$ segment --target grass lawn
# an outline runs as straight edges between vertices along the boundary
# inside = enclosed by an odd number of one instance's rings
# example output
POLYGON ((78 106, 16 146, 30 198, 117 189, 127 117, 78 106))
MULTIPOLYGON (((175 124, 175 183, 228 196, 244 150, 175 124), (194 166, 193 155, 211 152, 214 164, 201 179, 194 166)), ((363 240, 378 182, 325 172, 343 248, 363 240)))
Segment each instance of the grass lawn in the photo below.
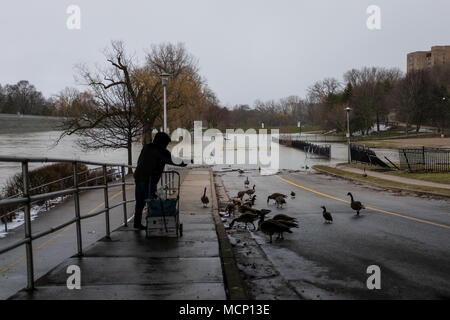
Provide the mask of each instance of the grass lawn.
MULTIPOLYGON (((438 183, 450 184, 450 172, 446 173, 410 173, 406 171, 398 170, 382 172, 384 174, 402 177, 407 178, 420 180, 438 183)), ((342 163, 338 165, 344 165, 350 167, 361 169, 366 168, 367 171, 371 170, 372 171, 376 171, 379 169, 383 169, 382 167, 359 164, 351 163, 353 164, 342 163)))
POLYGON ((312 168, 320 170, 318 171, 323 171, 345 178, 357 181, 374 185, 380 187, 399 189, 411 191, 416 192, 420 192, 431 193, 435 194, 450 197, 450 190, 425 186, 421 186, 405 184, 391 181, 370 176, 364 177, 360 174, 352 173, 348 172, 332 167, 320 165, 316 165, 312 168))

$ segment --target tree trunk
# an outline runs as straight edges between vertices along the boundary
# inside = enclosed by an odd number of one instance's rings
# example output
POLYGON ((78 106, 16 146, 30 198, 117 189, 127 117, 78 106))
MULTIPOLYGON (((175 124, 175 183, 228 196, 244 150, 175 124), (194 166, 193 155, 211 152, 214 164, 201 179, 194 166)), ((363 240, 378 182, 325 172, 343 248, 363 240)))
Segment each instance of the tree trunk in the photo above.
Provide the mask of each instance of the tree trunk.
MULTIPOLYGON (((128 165, 132 166, 132 142, 130 138, 129 138, 127 142, 128 159, 128 165)), ((128 170, 128 174, 132 174, 133 173, 133 169, 129 167, 128 170)))
POLYGON ((380 132, 380 126, 379 113, 377 113, 376 116, 377 130, 377 132, 380 132))
POLYGON ((142 144, 144 145, 152 142, 152 130, 154 129, 149 126, 144 126, 143 130, 142 139, 142 144))

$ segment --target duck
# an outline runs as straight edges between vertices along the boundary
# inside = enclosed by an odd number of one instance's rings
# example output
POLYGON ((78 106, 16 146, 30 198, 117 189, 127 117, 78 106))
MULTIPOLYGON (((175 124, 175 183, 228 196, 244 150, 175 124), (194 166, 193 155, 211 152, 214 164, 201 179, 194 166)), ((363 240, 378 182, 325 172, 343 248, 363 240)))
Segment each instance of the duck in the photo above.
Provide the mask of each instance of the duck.
POLYGON ((256 185, 253 185, 253 188, 249 190, 248 190, 245 192, 249 195, 251 195, 255 193, 255 189, 256 185))
POLYGON ((283 204, 286 204, 286 201, 284 197, 283 196, 279 196, 275 198, 276 203, 277 207, 278 208, 282 208, 283 204))
POLYGON ((248 180, 248 176, 244 182, 244 185, 247 189, 250 183, 250 181, 248 180))
POLYGON ((295 222, 297 221, 297 219, 292 217, 285 214, 278 214, 276 215, 271 219, 275 220, 279 220, 295 222))
POLYGON ((356 215, 356 216, 360 216, 359 215, 360 210, 365 209, 365 206, 359 201, 354 201, 353 195, 349 192, 346 194, 351 197, 351 208, 357 212, 356 215))
POLYGON ((292 199, 295 198, 296 195, 295 192, 291 191, 291 193, 290 194, 292 199))
POLYGON ((258 223, 258 229, 262 231, 264 233, 268 235, 269 235, 270 239, 269 243, 272 243, 272 238, 273 234, 277 233, 279 238, 280 238, 284 239, 282 235, 284 231, 285 232, 292 233, 292 232, 289 227, 286 226, 276 221, 272 220, 268 220, 264 221, 263 219, 260 219, 258 223))
POLYGON ((267 202, 268 204, 270 199, 275 200, 277 196, 278 197, 279 196, 286 197, 286 195, 279 193, 274 193, 270 195, 269 195, 267 199, 267 202))
POLYGON ((321 206, 321 207, 323 210, 323 216, 325 220, 325 223, 332 223, 333 219, 331 213, 327 211, 325 206, 321 206))
POLYGON ((245 227, 247 227, 247 224, 251 223, 255 231, 256 229, 254 222, 258 219, 258 215, 250 212, 245 212, 238 217, 232 220, 232 221, 229 226, 229 228, 232 228, 235 222, 245 223, 245 227))
POLYGON ((209 200, 207 196, 206 195, 207 186, 206 188, 205 186, 203 196, 201 198, 201 202, 203 203, 203 207, 207 207, 207 206, 209 202, 209 200))

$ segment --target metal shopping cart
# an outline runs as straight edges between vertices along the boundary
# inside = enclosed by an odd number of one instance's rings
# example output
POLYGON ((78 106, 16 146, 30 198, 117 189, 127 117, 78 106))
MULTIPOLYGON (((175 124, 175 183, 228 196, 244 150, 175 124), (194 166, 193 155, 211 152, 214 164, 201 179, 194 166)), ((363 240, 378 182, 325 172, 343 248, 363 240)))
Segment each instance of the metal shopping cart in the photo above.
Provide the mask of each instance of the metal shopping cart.
POLYGON ((160 186, 158 188, 156 199, 147 199, 146 202, 147 211, 146 222, 146 237, 181 237, 183 233, 183 226, 180 222, 179 213, 180 189, 180 176, 178 172, 174 171, 164 171, 162 174, 160 186))

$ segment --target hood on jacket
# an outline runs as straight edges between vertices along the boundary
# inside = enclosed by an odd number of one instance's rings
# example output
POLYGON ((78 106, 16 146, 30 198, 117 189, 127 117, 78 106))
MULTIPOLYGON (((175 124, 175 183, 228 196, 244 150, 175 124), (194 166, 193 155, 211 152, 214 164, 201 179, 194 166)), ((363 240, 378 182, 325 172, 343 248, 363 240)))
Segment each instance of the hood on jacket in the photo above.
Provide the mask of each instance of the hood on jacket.
POLYGON ((157 145, 157 146, 165 149, 171 141, 171 140, 168 134, 164 132, 158 132, 155 136, 153 140, 153 144, 157 145))

